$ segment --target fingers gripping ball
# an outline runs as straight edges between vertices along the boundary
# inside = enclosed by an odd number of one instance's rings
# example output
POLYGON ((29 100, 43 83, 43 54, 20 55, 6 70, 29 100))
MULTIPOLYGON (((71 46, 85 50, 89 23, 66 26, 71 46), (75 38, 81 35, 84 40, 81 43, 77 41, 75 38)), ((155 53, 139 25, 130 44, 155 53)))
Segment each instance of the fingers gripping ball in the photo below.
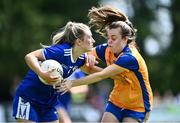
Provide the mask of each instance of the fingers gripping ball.
MULTIPOLYGON (((42 70, 45 71, 53 70, 51 73, 52 76, 60 76, 61 80, 63 77, 63 69, 60 63, 55 60, 50 59, 48 60, 43 61, 41 65, 40 65, 42 70)), ((38 76, 41 81, 42 82, 47 85, 49 84, 39 76, 38 76)))

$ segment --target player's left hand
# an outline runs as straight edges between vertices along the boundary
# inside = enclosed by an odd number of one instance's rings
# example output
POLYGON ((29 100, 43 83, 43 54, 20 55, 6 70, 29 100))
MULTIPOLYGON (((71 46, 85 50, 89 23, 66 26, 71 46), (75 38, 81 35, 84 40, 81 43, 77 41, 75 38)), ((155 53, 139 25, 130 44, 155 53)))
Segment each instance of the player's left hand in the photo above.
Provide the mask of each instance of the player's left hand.
POLYGON ((70 80, 62 80, 62 81, 57 83, 53 86, 55 90, 56 88, 57 92, 61 92, 61 96, 62 95, 68 91, 72 88, 72 81, 70 80))

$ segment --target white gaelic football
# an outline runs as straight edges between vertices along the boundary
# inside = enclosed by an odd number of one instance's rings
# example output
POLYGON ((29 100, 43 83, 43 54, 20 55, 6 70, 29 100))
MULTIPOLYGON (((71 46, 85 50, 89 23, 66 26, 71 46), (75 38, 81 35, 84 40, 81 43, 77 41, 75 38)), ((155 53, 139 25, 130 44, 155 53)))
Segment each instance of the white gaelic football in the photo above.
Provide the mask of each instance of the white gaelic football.
MULTIPOLYGON (((55 60, 50 59, 48 60, 43 61, 40 65, 42 70, 44 71, 48 71, 54 69, 51 73, 52 76, 61 76, 59 77, 63 78, 63 69, 60 63, 55 60)), ((42 82, 47 85, 49 84, 39 76, 38 76, 41 81, 42 82)))

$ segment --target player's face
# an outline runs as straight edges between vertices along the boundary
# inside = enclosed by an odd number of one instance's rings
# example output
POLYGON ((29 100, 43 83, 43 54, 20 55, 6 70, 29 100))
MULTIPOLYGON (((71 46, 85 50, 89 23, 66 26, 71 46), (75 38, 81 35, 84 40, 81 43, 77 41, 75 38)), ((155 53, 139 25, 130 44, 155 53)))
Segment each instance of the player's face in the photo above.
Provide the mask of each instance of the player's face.
POLYGON ((91 51, 93 47, 93 43, 95 43, 95 41, 92 37, 92 34, 90 30, 87 30, 86 32, 85 30, 85 34, 82 41, 81 45, 82 49, 84 49, 85 52, 91 51))
POLYGON ((122 38, 121 31, 121 29, 119 28, 115 28, 113 29, 108 29, 107 32, 108 45, 111 50, 114 54, 119 54, 123 49, 127 42, 126 43, 125 38, 122 38))

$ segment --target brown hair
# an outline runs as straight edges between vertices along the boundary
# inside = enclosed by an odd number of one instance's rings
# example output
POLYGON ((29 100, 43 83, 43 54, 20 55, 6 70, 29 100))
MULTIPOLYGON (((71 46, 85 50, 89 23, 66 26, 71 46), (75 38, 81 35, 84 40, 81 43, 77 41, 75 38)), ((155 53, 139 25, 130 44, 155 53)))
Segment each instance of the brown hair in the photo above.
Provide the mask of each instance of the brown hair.
POLYGON ((116 28, 120 27, 122 31, 122 36, 128 36, 128 43, 131 43, 133 40, 135 43, 136 34, 136 30, 133 26, 131 22, 130 22, 128 18, 124 13, 117 9, 111 6, 102 6, 98 8, 94 7, 92 7, 89 11, 88 16, 90 20, 89 23, 91 26, 92 27, 96 27, 96 31, 101 34, 101 35, 105 37, 106 35, 106 29, 110 28, 108 29, 116 28))

